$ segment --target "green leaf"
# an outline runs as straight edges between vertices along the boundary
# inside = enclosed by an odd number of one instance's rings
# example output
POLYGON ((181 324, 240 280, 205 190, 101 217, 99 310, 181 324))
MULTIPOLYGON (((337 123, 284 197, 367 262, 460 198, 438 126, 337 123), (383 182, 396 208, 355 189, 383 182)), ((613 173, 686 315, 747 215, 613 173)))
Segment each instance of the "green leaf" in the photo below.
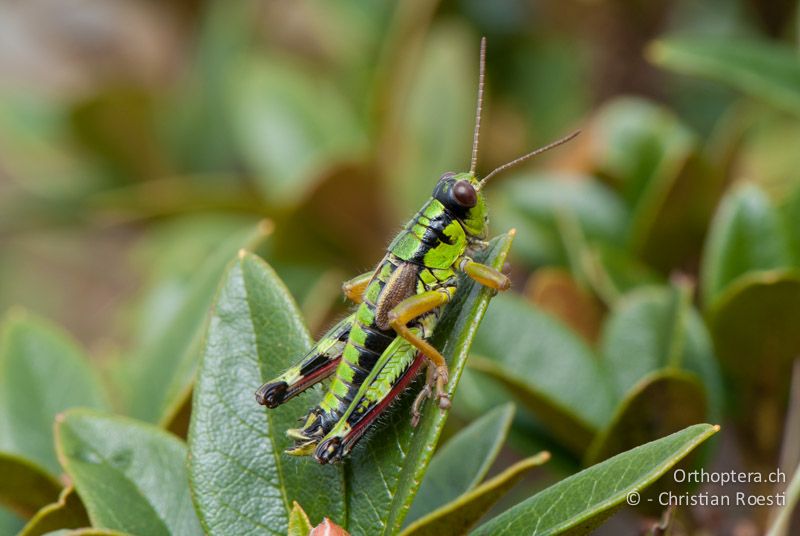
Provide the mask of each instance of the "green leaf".
POLYGON ((453 536, 465 534, 484 514, 518 482, 532 470, 546 462, 550 458, 549 453, 543 452, 537 455, 518 462, 501 473, 472 490, 462 495, 453 501, 417 520, 406 528, 401 534, 405 536, 453 536))
POLYGON ((0 136, 3 140, 4 167, 9 175, 20 179, 19 185, 28 193, 34 194, 35 198, 46 203, 41 214, 37 214, 38 210, 31 211, 31 205, 18 206, 20 198, 15 196, 6 199, 12 203, 3 204, 0 223, 5 231, 20 224, 15 220, 22 215, 28 224, 31 218, 42 218, 51 224, 61 220, 80 207, 83 200, 107 181, 107 177, 97 169, 96 162, 86 157, 85 149, 75 144, 69 121, 69 110, 64 103, 39 93, 21 90, 17 91, 4 91, 3 101, 0 105, 0 136))
POLYGON ((98 528, 86 527, 85 528, 73 529, 62 529, 47 533, 45 536, 130 536, 125 533, 113 530, 102 529, 98 528))
POLYGON ((313 528, 307 515, 300 505, 295 500, 289 515, 288 527, 287 531, 289 536, 307 536, 313 528))
POLYGON ((464 27, 453 24, 437 24, 427 36, 419 57, 419 64, 407 89, 401 82, 394 85, 407 92, 397 96, 397 108, 391 111, 397 116, 390 119, 398 123, 396 127, 387 132, 388 140, 384 142, 392 149, 384 151, 390 160, 388 166, 392 188, 397 198, 394 204, 398 206, 398 213, 403 214, 414 212, 420 207, 443 172, 463 170, 469 161, 477 79, 477 60, 476 39, 464 27))
POLYGON ((26 522, 15 513, 0 506, 0 534, 17 534, 24 526, 26 522))
POLYGON ((268 236, 272 228, 270 223, 263 222, 256 226, 236 231, 220 242, 213 252, 199 266, 195 266, 191 279, 181 291, 180 305, 176 306, 171 318, 164 319, 163 326, 155 336, 148 337, 148 342, 136 350, 115 372, 116 382, 127 401, 126 405, 132 416, 145 421, 167 423, 172 420, 191 393, 191 386, 199 359, 201 341, 203 330, 218 282, 227 264, 241 247, 253 248, 268 236))
POLYGON ((539 174, 527 172, 506 178, 490 192, 494 219, 500 227, 514 227, 520 229, 520 240, 514 252, 533 265, 559 263, 563 264, 565 259, 558 222, 559 214, 565 212, 575 217, 584 235, 588 241, 621 245, 624 241, 625 230, 629 216, 628 211, 616 193, 606 186, 590 177, 565 174, 539 174))
POLYGON ((703 421, 707 418, 707 405, 705 391, 702 385, 694 375, 671 369, 667 369, 652 373, 639 380, 630 390, 619 405, 615 414, 609 425, 595 437, 585 456, 585 465, 592 465, 620 453, 657 438, 662 437, 703 421))
MULTIPOLYGON (((105 408, 107 403, 101 384, 82 351, 68 335, 44 320, 19 310, 13 310, 3 321, 0 337, 0 451, 29 459, 54 476, 61 473, 53 446, 53 423, 57 414, 71 407, 82 406, 105 408)), ((56 499, 57 491, 45 503, 56 499)))
POLYGON ((648 58, 659 66, 678 72, 697 76, 726 84, 789 112, 800 115, 800 65, 795 50, 783 44, 743 39, 669 38, 653 42, 647 50, 648 58))
POLYGON ((604 326, 601 345, 603 358, 609 363, 609 375, 618 396, 623 396, 648 373, 669 365, 678 366, 682 360, 685 341, 684 319, 688 311, 689 304, 673 289, 658 287, 648 287, 625 295, 616 305, 614 310, 604 326))
POLYGON ((27 523, 18 536, 39 536, 63 528, 78 528, 88 526, 90 522, 86 509, 72 486, 63 489, 57 501, 41 508, 27 523))
MULTIPOLYGON (((428 404, 417 428, 411 428, 409 414, 412 397, 408 397, 396 404, 384 425, 377 428, 374 435, 364 440, 361 448, 355 449, 347 466, 349 530, 354 534, 384 535, 398 533, 429 463, 447 415, 428 404)), ((431 342, 448 360, 450 371, 449 393, 452 398, 462 372, 473 337, 494 292, 464 278, 459 285, 459 291, 442 316, 431 342)), ((479 257, 480 261, 500 269, 504 263, 513 238, 513 232, 492 240, 488 249, 479 257)))
POLYGON ((498 454, 508 433, 514 414, 514 405, 509 403, 493 409, 460 431, 443 446, 434 455, 406 519, 407 524, 420 518, 472 489, 482 481, 498 454))
POLYGON ((321 467, 310 458, 291 457, 282 452, 293 443, 285 434, 286 429, 293 427, 302 408, 310 406, 313 394, 302 395, 290 403, 271 411, 255 403, 254 394, 259 386, 295 362, 310 346, 311 342, 295 302, 272 269, 253 254, 242 253, 228 268, 217 296, 209 324, 204 353, 195 388, 190 437, 190 471, 193 493, 203 527, 210 534, 243 534, 257 532, 286 533, 293 501, 300 503, 315 523, 325 515, 333 517, 341 524, 345 511, 344 485, 340 467, 321 467))
POLYGON ((789 238, 777 210, 759 187, 753 184, 742 184, 729 192, 723 199, 712 223, 701 266, 701 287, 706 308, 711 307, 725 289, 740 276, 752 271, 767 270, 791 266, 792 258, 789 238))
POLYGON ((718 431, 719 427, 706 424, 697 424, 676 433, 625 452, 563 480, 513 507, 479 527, 473 534, 477 536, 491 535, 496 536, 526 534, 587 534, 603 522, 624 503, 629 492, 639 492, 655 481, 669 469, 712 435, 718 431))
POLYGON ((270 224, 267 219, 259 223, 256 218, 229 214, 209 214, 204 213, 171 218, 163 223, 156 223, 149 227, 148 232, 135 246, 131 256, 135 268, 143 274, 144 286, 131 312, 133 337, 136 345, 147 346, 165 335, 187 297, 192 291, 192 284, 199 269, 219 248, 221 244, 230 241, 232 237, 239 237, 241 242, 230 246, 230 257, 254 234, 253 230, 258 222, 263 235, 267 234, 270 224))
POLYGON ((680 167, 673 164, 684 159, 691 150, 694 141, 691 132, 677 120, 675 116, 665 108, 644 99, 625 97, 613 100, 598 112, 592 128, 592 135, 598 142, 594 149, 595 165, 599 172, 608 177, 619 187, 625 201, 635 212, 632 223, 642 216, 643 209, 654 200, 652 196, 668 187, 680 167))
POLYGON ((597 295, 612 309, 621 295, 638 287, 658 284, 662 282, 660 277, 648 266, 643 263, 632 254, 627 252, 623 249, 601 244, 596 244, 589 247, 581 253, 581 260, 588 282, 597 295))
POLYGON ((779 111, 766 109, 756 103, 742 103, 731 111, 731 118, 722 130, 726 130, 724 137, 728 145, 724 145, 723 140, 716 141, 716 151, 727 156, 728 160, 719 161, 718 165, 724 169, 734 169, 736 176, 748 179, 759 185, 762 189, 783 213, 789 233, 794 235, 794 254, 798 254, 796 235, 798 229, 797 210, 798 182, 794 174, 800 165, 800 153, 786 149, 785 141, 800 136, 800 123, 798 117, 786 114, 779 111))
POLYGON ((573 410, 560 404, 527 382, 514 375, 507 369, 498 365, 494 360, 472 355, 467 370, 471 373, 467 379, 476 383, 467 385, 470 390, 480 390, 480 400, 469 402, 470 410, 474 412, 479 405, 490 407, 503 400, 507 400, 509 395, 521 407, 535 417, 540 432, 551 440, 555 439, 574 454, 581 454, 597 430, 576 416, 573 410))
MULTIPOLYGON (((486 139, 484 147, 488 146, 495 132, 502 133, 507 145, 498 156, 502 160, 510 160, 515 154, 538 145, 543 145, 565 134, 565 129, 582 121, 592 108, 592 86, 586 83, 586 73, 590 71, 592 59, 583 55, 584 45, 564 33, 559 36, 554 33, 543 39, 526 39, 515 42, 512 47, 494 48, 499 43, 490 38, 488 52, 489 73, 498 72, 497 79, 490 74, 487 78, 489 88, 502 87, 504 104, 513 106, 513 112, 487 114, 490 119, 484 124, 493 126, 485 129, 492 133, 481 139, 486 139), (530 145, 523 147, 519 146, 517 129, 523 129, 522 120, 527 131, 530 145), (502 71, 493 71, 492 66, 503 65, 502 71), (540 74, 547 73, 546 81, 540 74)), ((488 19, 499 20, 493 17, 516 17, 513 13, 498 5, 487 5, 481 16, 482 23, 494 24, 488 19)), ((578 142, 564 150, 562 154, 575 149, 578 142)), ((559 160, 558 156, 552 155, 553 160, 559 160)), ((493 90, 487 91, 491 99, 493 90)))
POLYGON ((93 526, 101 528, 148 535, 191 534, 203 534, 192 506, 185 463, 187 453, 185 445, 177 438, 154 426, 129 419, 83 409, 73 409, 59 416, 56 431, 56 443, 61 463, 73 482, 85 505, 93 526))
POLYGON ((727 381, 731 395, 728 400, 734 417, 739 424, 741 445, 753 462, 774 463, 780 441, 791 375, 792 363, 800 353, 800 332, 795 319, 800 318, 800 273, 795 270, 776 270, 749 274, 729 286, 716 301, 708 313, 708 322, 719 360, 727 381))
POLYGON ((475 341, 473 352, 489 359, 472 359, 469 366, 499 380, 518 397, 519 402, 534 413, 539 421, 560 441, 576 452, 582 452, 596 430, 607 422, 613 410, 613 393, 602 364, 582 340, 556 320, 517 297, 504 295, 498 297, 489 311, 475 341))
POLYGON ((650 373, 666 368, 690 371, 699 377, 704 388, 704 397, 708 398, 708 415, 703 417, 719 418, 723 403, 723 389, 721 375, 709 335, 704 323, 690 302, 691 289, 684 286, 677 288, 650 286, 629 293, 616 303, 615 309, 605 324, 601 344, 603 358, 608 365, 609 377, 619 398, 628 396, 630 389, 650 373))
POLYGON ((0 480, 0 503, 23 517, 29 517, 35 514, 40 508, 56 499, 61 491, 61 485, 59 481, 43 468, 25 458, 16 455, 0 452, 0 472, 3 476, 0 480))
POLYGON ((295 206, 301 202, 320 178, 333 164, 354 159, 365 151, 366 146, 360 123, 341 93, 325 78, 300 69, 297 62, 280 61, 274 57, 253 56, 238 63, 228 79, 230 86, 230 108, 234 132, 243 161, 257 176, 257 185, 261 190, 265 200, 276 207, 295 206), (324 110, 320 110, 319 103, 325 103, 324 110))
POLYGON ((722 174, 715 172, 700 153, 697 137, 669 111, 646 100, 633 98, 620 98, 603 107, 593 122, 591 130, 594 166, 599 174, 606 177, 619 188, 631 211, 630 221, 626 233, 629 248, 650 264, 664 271, 699 255, 710 212, 716 203, 722 184, 722 174))

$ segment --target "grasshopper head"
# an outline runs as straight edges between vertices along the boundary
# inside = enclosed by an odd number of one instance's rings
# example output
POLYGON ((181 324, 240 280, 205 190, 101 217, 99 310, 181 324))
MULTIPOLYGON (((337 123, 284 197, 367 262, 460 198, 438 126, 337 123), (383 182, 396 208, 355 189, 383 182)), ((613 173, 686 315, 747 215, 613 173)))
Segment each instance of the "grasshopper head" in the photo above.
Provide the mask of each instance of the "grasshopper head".
POLYGON ((467 172, 461 173, 447 172, 442 175, 433 192, 433 197, 442 203, 452 215, 456 217, 469 236, 482 239, 487 236, 488 228, 488 214, 484 196, 480 188, 478 179, 471 173, 467 172))

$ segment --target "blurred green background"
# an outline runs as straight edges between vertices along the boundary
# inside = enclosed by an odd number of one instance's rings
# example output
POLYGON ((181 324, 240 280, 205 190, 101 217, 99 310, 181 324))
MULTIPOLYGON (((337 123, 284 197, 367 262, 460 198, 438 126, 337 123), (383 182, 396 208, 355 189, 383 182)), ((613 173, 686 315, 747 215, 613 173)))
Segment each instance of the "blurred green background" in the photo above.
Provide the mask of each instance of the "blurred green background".
MULTIPOLYGON (((494 302, 474 349, 476 359, 462 381, 453 427, 513 394, 523 408, 514 425, 517 453, 545 446, 561 453, 556 462, 566 472, 697 421, 730 423, 711 457, 720 469, 796 467, 800 432, 785 424, 792 362, 800 348, 800 175, 800 66, 797 5, 787 0, 734 0, 430 1, 84 1, 0 1, 0 311, 25 309, 60 324, 84 346, 105 375, 116 410, 181 431, 203 323, 223 267, 240 247, 256 250, 278 269, 317 334, 344 309, 340 282, 373 266, 396 231, 427 197, 441 172, 469 168, 480 36, 488 37, 487 92, 478 168, 480 174, 578 127, 584 131, 577 140, 497 178, 489 189, 493 234, 517 227, 511 270, 517 296, 494 302), (640 413, 637 432, 615 444, 587 443, 601 431, 620 437, 630 428, 620 416, 631 408, 640 413), (531 334, 530 347, 505 347, 515 333, 531 334), (651 372, 666 378, 640 383, 651 372)), ((766 522, 768 510, 695 511, 690 528, 750 530, 766 522)))

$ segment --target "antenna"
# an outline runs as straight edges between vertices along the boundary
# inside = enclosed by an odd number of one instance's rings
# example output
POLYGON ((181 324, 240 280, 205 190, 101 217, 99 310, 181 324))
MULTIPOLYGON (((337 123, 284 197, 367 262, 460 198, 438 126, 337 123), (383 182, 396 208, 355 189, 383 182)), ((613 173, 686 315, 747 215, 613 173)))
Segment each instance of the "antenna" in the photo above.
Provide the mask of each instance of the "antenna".
POLYGON ((479 74, 478 94, 477 99, 476 114, 472 150, 470 170, 470 174, 474 176, 477 164, 479 136, 484 89, 485 67, 486 45, 486 37, 482 37, 480 47, 479 74))
POLYGON ((498 167, 483 178, 479 183, 477 189, 482 188, 485 183, 493 176, 501 172, 527 160, 533 157, 563 144, 571 140, 581 133, 580 129, 545 146, 526 154, 498 167))

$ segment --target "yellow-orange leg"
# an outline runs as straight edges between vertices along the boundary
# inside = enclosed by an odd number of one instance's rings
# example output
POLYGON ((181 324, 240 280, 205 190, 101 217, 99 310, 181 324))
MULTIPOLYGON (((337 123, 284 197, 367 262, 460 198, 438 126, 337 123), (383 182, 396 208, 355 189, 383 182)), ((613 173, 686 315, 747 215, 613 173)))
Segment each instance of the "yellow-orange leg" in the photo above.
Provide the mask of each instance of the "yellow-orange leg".
POLYGON ((506 275, 489 266, 475 262, 468 257, 461 257, 456 264, 459 270, 463 272, 472 279, 482 285, 493 289, 497 291, 504 291, 510 288, 510 280, 506 275))
POLYGON ((435 368, 435 385, 436 395, 441 409, 446 409, 450 407, 450 400, 444 388, 449 380, 449 371, 445 359, 438 350, 410 330, 407 325, 411 321, 445 304, 450 300, 455 289, 454 287, 447 287, 437 290, 428 291, 409 297, 402 301, 388 313, 389 324, 398 335, 402 337, 423 353, 435 368))
POLYGON ((373 272, 367 272, 343 283, 342 288, 343 292, 348 299, 356 304, 360 304, 363 299, 363 295, 367 287, 373 276, 373 272))

